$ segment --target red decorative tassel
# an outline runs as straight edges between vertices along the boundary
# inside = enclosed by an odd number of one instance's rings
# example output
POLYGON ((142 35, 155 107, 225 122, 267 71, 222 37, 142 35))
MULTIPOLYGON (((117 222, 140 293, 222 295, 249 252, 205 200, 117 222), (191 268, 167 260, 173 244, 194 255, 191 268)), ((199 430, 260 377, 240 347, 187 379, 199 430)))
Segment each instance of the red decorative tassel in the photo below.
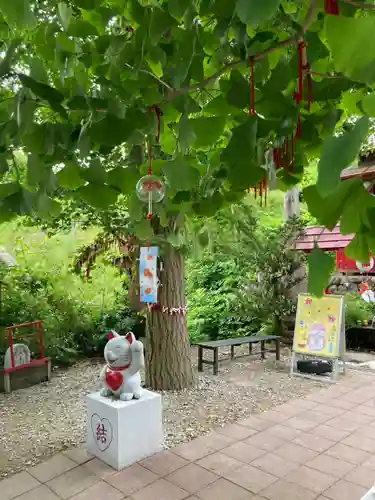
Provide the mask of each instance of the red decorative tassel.
POLYGON ((303 84, 304 70, 303 57, 303 53, 306 48, 306 44, 304 41, 300 41, 298 45, 298 70, 299 74, 298 81, 298 91, 295 95, 295 97, 297 104, 299 104, 303 98, 303 84))
POLYGON ((267 204, 267 176, 265 176, 263 181, 264 197, 264 203, 266 207, 267 204))
POLYGON ((251 80, 250 84, 251 96, 251 104, 249 110, 249 115, 255 115, 255 90, 254 65, 255 61, 254 56, 249 57, 250 72, 250 76, 251 80))
POLYGON ((340 11, 339 10, 338 0, 325 0, 325 8, 326 14, 331 15, 339 15, 340 11))
POLYGON ((150 111, 153 110, 154 110, 157 118, 157 129, 156 140, 157 144, 159 144, 160 138, 161 122, 161 118, 163 115, 163 113, 161 109, 155 104, 154 104, 150 107, 150 111))

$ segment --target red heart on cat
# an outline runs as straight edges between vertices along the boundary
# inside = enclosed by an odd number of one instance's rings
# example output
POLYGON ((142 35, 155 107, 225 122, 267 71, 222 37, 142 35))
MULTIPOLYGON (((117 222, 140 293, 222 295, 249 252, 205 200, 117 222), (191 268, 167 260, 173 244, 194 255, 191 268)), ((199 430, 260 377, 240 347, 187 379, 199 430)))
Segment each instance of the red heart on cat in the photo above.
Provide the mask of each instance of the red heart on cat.
POLYGON ((118 390, 121 386, 123 382, 123 376, 120 372, 110 371, 112 370, 107 370, 106 375, 106 382, 110 389, 114 391, 118 390))

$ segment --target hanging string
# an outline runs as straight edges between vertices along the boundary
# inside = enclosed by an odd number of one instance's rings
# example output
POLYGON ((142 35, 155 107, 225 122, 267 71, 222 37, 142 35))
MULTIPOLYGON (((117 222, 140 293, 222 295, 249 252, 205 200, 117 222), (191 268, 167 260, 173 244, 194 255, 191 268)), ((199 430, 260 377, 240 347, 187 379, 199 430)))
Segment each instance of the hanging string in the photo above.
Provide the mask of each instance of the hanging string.
POLYGON ((288 173, 289 169, 289 137, 286 137, 284 144, 285 144, 285 160, 284 167, 285 173, 288 173))
POLYGON ((304 62, 305 51, 306 47, 306 43, 303 40, 298 43, 298 75, 299 73, 298 80, 298 92, 296 98, 297 104, 299 104, 303 98, 303 84, 305 67, 304 62))
POLYGON ((250 79, 250 98, 251 98, 250 102, 251 102, 249 110, 249 115, 255 115, 255 79, 254 74, 255 76, 255 71, 254 67, 255 65, 255 61, 254 56, 250 56, 252 57, 249 57, 250 79))
POLYGON ((163 113, 161 109, 155 104, 154 104, 148 109, 155 111, 156 116, 157 120, 157 126, 156 143, 159 144, 160 140, 161 122, 161 118, 163 115, 163 113))
POLYGON ((326 14, 331 15, 339 15, 340 11, 339 12, 339 7, 338 0, 325 0, 325 8, 326 14))

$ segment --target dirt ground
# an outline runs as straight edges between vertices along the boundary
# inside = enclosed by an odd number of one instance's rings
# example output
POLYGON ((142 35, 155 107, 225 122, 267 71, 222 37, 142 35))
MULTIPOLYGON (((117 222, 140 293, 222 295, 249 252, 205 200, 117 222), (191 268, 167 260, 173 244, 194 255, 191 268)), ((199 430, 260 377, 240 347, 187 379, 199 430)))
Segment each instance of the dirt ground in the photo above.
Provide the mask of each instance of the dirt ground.
MULTIPOLYGON (((212 367, 205 365, 205 373, 197 375, 197 385, 195 389, 172 393, 163 393, 165 444, 167 448, 192 439, 224 424, 248 417, 250 413, 263 411, 275 405, 293 398, 303 397, 316 388, 322 387, 322 383, 300 378, 290 378, 288 371, 288 351, 279 363, 274 361, 274 354, 269 354, 267 360, 262 362, 259 355, 242 357, 232 360, 221 361, 218 376, 212 375, 212 367)), ((97 360, 81 362, 67 370, 56 370, 50 382, 20 390, 9 394, 0 394, 0 476, 7 476, 43 461, 49 456, 65 449, 83 444, 85 440, 86 428, 85 395, 100 388, 98 380, 101 362, 97 360)), ((193 347, 193 362, 196 367, 196 351, 193 347)), ((230 353, 223 352, 220 357, 222 359, 230 353)), ((241 354, 240 347, 237 354, 241 354)))

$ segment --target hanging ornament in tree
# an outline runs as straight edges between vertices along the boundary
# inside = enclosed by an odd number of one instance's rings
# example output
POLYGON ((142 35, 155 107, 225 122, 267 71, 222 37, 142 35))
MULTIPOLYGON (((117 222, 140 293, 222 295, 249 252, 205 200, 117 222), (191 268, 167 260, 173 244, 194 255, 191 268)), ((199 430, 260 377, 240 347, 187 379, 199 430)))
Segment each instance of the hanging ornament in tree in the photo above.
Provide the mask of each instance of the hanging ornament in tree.
MULTIPOLYGON (((157 203, 162 201, 165 195, 165 186, 161 178, 153 174, 152 167, 153 154, 152 153, 152 144, 150 138, 147 143, 148 155, 148 161, 149 163, 147 175, 142 177, 138 182, 136 186, 136 193, 138 198, 143 202, 148 203, 148 208, 147 219, 151 221, 152 219, 152 204, 157 203)), ((157 128, 156 141, 158 144, 160 139, 161 117, 163 113, 158 106, 154 105, 150 107, 150 111, 155 111, 157 119, 157 128)))
POLYGON ((339 15, 339 9, 338 0, 325 0, 325 10, 327 14, 332 15, 339 15))

